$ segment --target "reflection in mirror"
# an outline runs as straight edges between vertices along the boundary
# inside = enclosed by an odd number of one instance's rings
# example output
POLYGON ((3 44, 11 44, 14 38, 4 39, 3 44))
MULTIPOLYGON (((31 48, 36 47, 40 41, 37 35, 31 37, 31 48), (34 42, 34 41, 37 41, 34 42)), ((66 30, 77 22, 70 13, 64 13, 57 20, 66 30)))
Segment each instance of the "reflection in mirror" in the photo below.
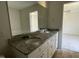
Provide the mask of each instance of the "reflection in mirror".
POLYGON ((35 32, 39 30, 41 29, 39 28, 46 28, 47 26, 47 12, 45 7, 42 7, 46 5, 43 5, 46 3, 44 2, 30 1, 8 1, 8 7, 9 13, 10 23, 11 27, 12 35, 13 36, 21 34, 23 34, 31 32, 35 32))
POLYGON ((29 14, 30 18, 30 31, 33 32, 38 31, 38 11, 33 11, 35 12, 32 12, 29 14))

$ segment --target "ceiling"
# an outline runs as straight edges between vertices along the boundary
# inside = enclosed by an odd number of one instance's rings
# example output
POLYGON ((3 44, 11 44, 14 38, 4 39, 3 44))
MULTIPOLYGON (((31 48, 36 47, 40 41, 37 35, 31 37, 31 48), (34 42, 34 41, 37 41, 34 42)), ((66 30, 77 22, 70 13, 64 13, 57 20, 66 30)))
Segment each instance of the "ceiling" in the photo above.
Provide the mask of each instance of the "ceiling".
POLYGON ((64 11, 67 12, 72 12, 70 11, 74 10, 72 11, 77 10, 75 11, 79 10, 79 2, 74 2, 70 3, 64 4, 64 11))
POLYGON ((28 7, 32 5, 37 4, 37 1, 8 1, 8 7, 19 9, 27 8, 28 7))
MULTIPOLYGON (((44 4, 43 0, 42 2, 41 2, 37 1, 8 1, 8 7, 13 8, 20 9, 18 10, 25 8, 26 8, 33 5, 38 3, 39 2, 40 5, 40 2, 43 6, 44 4)), ((64 1, 64 3, 68 3, 72 1, 64 1)))

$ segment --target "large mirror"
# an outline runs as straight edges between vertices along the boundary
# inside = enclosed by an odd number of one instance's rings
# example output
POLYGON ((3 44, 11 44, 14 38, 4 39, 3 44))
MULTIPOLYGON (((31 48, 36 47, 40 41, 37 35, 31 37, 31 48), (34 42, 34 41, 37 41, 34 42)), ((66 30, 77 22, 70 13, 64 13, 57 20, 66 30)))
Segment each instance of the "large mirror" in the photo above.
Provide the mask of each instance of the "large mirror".
POLYGON ((46 3, 45 1, 40 2, 42 1, 8 1, 8 7, 9 13, 10 23, 11 27, 12 35, 13 36, 21 34, 23 34, 31 32, 39 31, 41 27, 42 28, 47 28, 47 16, 46 12, 47 14, 46 3))

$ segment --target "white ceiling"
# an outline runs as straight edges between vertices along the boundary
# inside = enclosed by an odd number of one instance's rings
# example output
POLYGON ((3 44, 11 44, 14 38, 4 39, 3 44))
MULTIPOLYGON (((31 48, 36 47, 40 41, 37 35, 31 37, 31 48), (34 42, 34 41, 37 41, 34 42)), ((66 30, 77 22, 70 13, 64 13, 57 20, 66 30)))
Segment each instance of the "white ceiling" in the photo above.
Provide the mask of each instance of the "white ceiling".
POLYGON ((19 9, 21 9, 26 8, 37 3, 37 1, 8 1, 8 7, 19 9))
POLYGON ((75 2, 64 4, 64 11, 66 12, 70 12, 72 10, 76 10, 74 9, 78 10, 77 9, 79 10, 79 2, 77 2, 79 1, 75 2))

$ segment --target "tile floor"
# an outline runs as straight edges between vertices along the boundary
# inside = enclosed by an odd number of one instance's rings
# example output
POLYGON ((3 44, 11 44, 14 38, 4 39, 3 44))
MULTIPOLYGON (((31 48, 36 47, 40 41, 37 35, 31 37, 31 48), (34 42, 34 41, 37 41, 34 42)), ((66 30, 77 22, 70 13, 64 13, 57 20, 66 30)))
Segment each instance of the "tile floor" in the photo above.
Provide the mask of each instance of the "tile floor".
POLYGON ((63 33, 62 42, 62 49, 61 50, 59 49, 56 51, 53 57, 56 58, 79 58, 79 36, 77 35, 64 34, 63 33))
POLYGON ((54 58, 79 58, 79 52, 72 51, 67 49, 61 49, 63 50, 58 49, 55 53, 53 57, 54 58))
POLYGON ((62 41, 62 48, 69 49, 70 50, 79 52, 79 36, 77 35, 75 35, 63 34, 62 41))

